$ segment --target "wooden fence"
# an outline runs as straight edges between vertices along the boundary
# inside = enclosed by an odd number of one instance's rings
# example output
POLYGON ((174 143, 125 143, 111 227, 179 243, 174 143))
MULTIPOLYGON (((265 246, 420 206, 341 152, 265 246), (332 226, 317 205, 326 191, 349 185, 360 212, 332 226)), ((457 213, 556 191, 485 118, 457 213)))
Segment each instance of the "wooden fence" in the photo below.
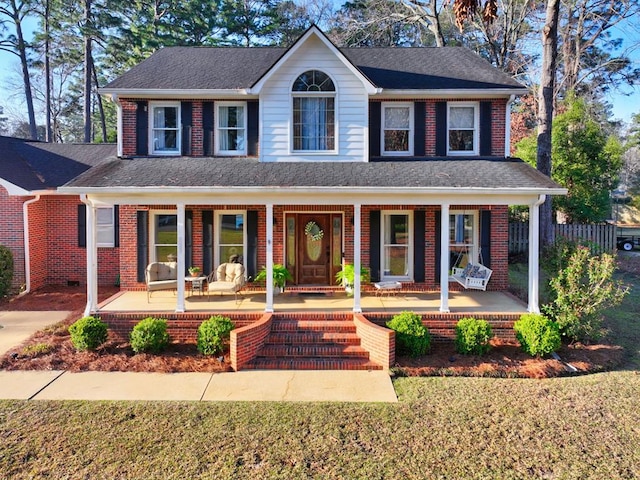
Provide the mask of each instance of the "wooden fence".
MULTIPOLYGON (((613 225, 592 225, 570 224, 555 224, 555 233, 556 237, 561 236, 573 241, 577 241, 588 242, 599 246, 601 251, 612 253, 616 248, 616 227, 613 225)), ((528 223, 522 222, 513 222, 509 224, 509 254, 516 254, 528 252, 528 242, 529 228, 528 223)))

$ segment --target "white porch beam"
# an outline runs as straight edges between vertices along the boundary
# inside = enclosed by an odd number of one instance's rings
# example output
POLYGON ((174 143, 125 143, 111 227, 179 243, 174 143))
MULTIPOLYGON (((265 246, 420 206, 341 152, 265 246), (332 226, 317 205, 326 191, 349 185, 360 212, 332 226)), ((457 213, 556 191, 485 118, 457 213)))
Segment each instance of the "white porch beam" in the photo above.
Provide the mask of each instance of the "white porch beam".
POLYGON ((85 203, 86 213, 86 247, 87 269, 87 302, 84 313, 84 316, 90 315, 90 313, 97 310, 98 288, 97 244, 96 234, 97 226, 96 206, 85 197, 81 200, 85 203))
POLYGON ((186 267, 185 260, 186 251, 185 228, 185 203, 176 203, 177 211, 177 297, 176 312, 180 313, 185 311, 185 271, 186 267))
POLYGON ((528 270, 528 311, 531 313, 540 313, 539 302, 539 230, 540 222, 539 209, 540 205, 544 203, 546 196, 542 194, 538 201, 529 206, 529 247, 528 270))
POLYGON ((449 249, 450 205, 445 203, 441 205, 441 231, 440 268, 440 275, 441 283, 440 287, 441 291, 440 298, 440 312, 449 313, 449 249))
POLYGON ((354 250, 354 298, 353 313, 362 313, 361 302, 361 279, 360 275, 361 269, 361 204, 354 204, 354 236, 353 240, 354 250))
POLYGON ((274 313, 274 302, 273 297, 274 297, 273 274, 273 204, 266 204, 266 237, 267 242, 266 247, 266 298, 265 313, 274 313))

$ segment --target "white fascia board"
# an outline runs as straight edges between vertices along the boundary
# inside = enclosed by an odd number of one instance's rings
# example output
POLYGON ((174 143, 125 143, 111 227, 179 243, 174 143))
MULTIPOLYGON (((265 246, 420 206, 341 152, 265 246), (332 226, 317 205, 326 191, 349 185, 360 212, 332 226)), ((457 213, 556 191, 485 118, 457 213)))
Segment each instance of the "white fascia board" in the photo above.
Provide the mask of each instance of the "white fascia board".
POLYGON ((431 89, 421 90, 417 89, 413 90, 409 89, 381 89, 377 96, 383 98, 389 97, 394 99, 401 98, 414 98, 418 97, 428 99, 436 98, 445 100, 449 98, 492 98, 503 97, 507 98, 513 95, 524 95, 530 92, 525 88, 502 88, 500 89, 431 89))
POLYGON ((0 177, 0 184, 7 192, 11 196, 20 196, 31 195, 31 192, 20 187, 0 177))
MULTIPOLYGON (((199 99, 222 98, 222 99, 239 97, 246 98, 250 96, 247 89, 192 89, 188 90, 182 89, 122 89, 100 88, 97 93, 113 98, 133 98, 156 99, 199 99)), ((257 95, 253 97, 257 98, 257 95)))
POLYGON ((118 204, 173 204, 179 199, 182 203, 212 205, 241 204, 287 204, 322 205, 351 204, 355 201, 362 204, 392 204, 396 205, 409 204, 438 205, 443 203, 458 204, 470 204, 529 205, 536 201, 540 195, 566 195, 566 189, 501 189, 419 188, 384 188, 323 187, 319 188, 299 187, 290 188, 268 187, 223 187, 215 188, 209 187, 185 188, 181 187, 107 188, 90 188, 68 187, 63 189, 64 193, 75 194, 87 194, 94 202, 107 205, 118 204))
POLYGON ((373 95, 378 93, 382 90, 375 86, 323 33, 314 25, 308 29, 306 33, 295 42, 280 58, 252 87, 248 89, 248 93, 259 94, 266 81, 268 81, 271 77, 312 35, 317 37, 362 83, 368 95, 373 95))

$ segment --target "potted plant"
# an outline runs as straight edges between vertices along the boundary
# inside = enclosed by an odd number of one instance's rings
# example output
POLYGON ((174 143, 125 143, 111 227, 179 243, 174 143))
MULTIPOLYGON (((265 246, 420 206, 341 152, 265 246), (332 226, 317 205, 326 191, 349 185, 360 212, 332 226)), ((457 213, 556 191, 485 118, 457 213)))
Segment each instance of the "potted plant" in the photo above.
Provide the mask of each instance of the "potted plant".
MULTIPOLYGON (((273 264, 273 276, 274 294, 281 293, 284 289, 286 281, 292 281, 293 277, 286 267, 281 264, 273 264)), ((259 273, 255 276, 255 281, 261 282, 265 282, 267 278, 267 273, 266 266, 263 266, 259 273)))
POLYGON ((201 271, 201 268, 197 266, 192 266, 187 269, 192 277, 198 277, 201 271))
MULTIPOLYGON (((355 272, 354 265, 346 263, 343 266, 341 270, 336 273, 336 283, 344 286, 346 291, 348 295, 352 295, 355 281, 355 272)), ((361 265, 360 274, 360 278, 361 284, 369 281, 369 270, 365 267, 361 265)))

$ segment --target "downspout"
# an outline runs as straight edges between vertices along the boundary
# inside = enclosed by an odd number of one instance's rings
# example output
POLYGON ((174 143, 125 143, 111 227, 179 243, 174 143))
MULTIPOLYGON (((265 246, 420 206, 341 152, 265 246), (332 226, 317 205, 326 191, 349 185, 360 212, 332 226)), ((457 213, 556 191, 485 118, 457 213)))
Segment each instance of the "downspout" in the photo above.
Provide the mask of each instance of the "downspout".
POLYGON ((510 143, 511 137, 511 106, 515 100, 516 96, 512 94, 506 104, 506 110, 505 141, 505 157, 510 157, 511 155, 510 143))
POLYGON ((40 200, 40 194, 36 194, 34 198, 28 200, 23 203, 23 241, 25 277, 25 290, 18 295, 19 297, 25 295, 30 292, 31 288, 30 263, 30 243, 28 206, 40 200))

